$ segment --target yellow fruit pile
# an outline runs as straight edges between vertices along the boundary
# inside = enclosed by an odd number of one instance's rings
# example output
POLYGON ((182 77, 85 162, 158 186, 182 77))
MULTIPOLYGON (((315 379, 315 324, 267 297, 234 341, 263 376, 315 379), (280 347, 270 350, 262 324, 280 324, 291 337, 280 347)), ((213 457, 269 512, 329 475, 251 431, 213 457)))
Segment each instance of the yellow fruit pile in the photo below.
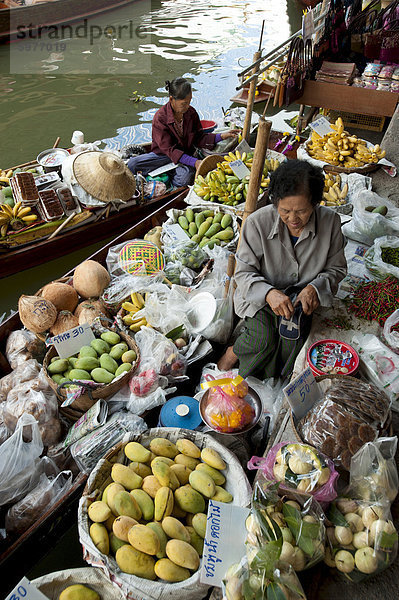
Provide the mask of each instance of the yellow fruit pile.
POLYGON ((233 496, 222 487, 226 480, 222 472, 227 466, 216 450, 208 447, 201 449, 188 439, 180 438, 175 444, 165 438, 152 438, 148 448, 137 442, 129 442, 124 449, 126 457, 131 461, 129 466, 119 463, 113 464, 111 471, 112 482, 104 490, 100 499, 91 503, 88 508, 88 516, 91 522, 89 532, 93 542, 99 551, 104 554, 112 552, 121 571, 140 577, 153 580, 157 577, 167 582, 178 582, 189 578, 199 567, 202 554, 207 522, 206 507, 210 498, 220 502, 232 502, 233 496))
POLYGON ((12 208, 7 204, 0 205, 0 233, 1 237, 7 235, 9 227, 13 230, 21 229, 37 220, 37 215, 31 213, 31 207, 22 207, 22 202, 17 202, 13 208, 12 208))
POLYGON ((138 317, 134 316, 145 307, 145 300, 141 294, 137 292, 133 292, 131 295, 131 302, 124 302, 121 307, 128 313, 122 319, 125 325, 128 325, 130 329, 135 333, 139 331, 141 327, 148 326, 148 323, 145 317, 140 315, 138 317))
POLYGON ((322 137, 317 133, 312 130, 311 140, 307 143, 306 147, 308 154, 313 158, 325 162, 334 166, 340 166, 348 168, 357 168, 362 167, 368 164, 378 163, 379 160, 385 157, 385 151, 381 149, 378 144, 373 147, 368 147, 366 141, 358 138, 355 134, 351 136, 348 132, 344 130, 344 125, 341 117, 339 117, 334 124, 331 124, 332 132, 322 137))
POLYGON ((346 203, 346 199, 348 194, 348 184, 346 183, 341 187, 342 184, 340 175, 336 173, 336 175, 328 173, 325 178, 325 185, 323 195, 323 201, 319 204, 332 207, 335 206, 340 206, 346 203))

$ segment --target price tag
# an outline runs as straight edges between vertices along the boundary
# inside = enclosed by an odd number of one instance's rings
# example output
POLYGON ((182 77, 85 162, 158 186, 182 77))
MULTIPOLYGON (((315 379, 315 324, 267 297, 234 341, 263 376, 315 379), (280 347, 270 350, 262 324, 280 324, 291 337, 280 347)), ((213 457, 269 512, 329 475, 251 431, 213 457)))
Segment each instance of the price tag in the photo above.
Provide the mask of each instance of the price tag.
POLYGON ((91 341, 95 339, 95 337, 90 325, 86 323, 69 330, 50 339, 47 343, 49 345, 54 345, 60 358, 67 358, 79 352, 80 348, 85 345, 90 345, 91 341))
POLYGON ((164 233, 169 239, 171 243, 175 242, 186 241, 190 238, 187 233, 177 222, 173 224, 163 224, 163 229, 164 233))
POLYGON ((253 151, 253 150, 249 145, 245 139, 243 139, 237 146, 235 149, 236 152, 238 150, 241 154, 244 152, 248 153, 253 151))
POLYGON ((284 394, 291 407, 296 419, 299 420, 308 412, 315 402, 321 399, 321 391, 309 366, 299 375, 285 387, 283 389, 284 394))
POLYGON ((309 124, 309 128, 310 127, 317 133, 322 137, 325 135, 331 134, 333 131, 329 122, 325 117, 321 117, 316 120, 310 123, 309 124))
POLYGON ((200 578, 200 582, 219 587, 228 568, 234 563, 240 562, 246 551, 245 546, 245 541, 247 533, 245 525, 245 521, 250 512, 249 509, 209 500, 207 519, 206 534, 204 541, 204 545, 200 578))
POLYGON ((6 596, 5 600, 48 600, 47 596, 46 596, 41 592, 24 576, 21 580, 8 596, 6 596))
POLYGON ((242 160, 236 160, 234 161, 229 163, 229 165, 233 171, 234 174, 241 180, 248 175, 250 175, 250 171, 247 167, 242 160))

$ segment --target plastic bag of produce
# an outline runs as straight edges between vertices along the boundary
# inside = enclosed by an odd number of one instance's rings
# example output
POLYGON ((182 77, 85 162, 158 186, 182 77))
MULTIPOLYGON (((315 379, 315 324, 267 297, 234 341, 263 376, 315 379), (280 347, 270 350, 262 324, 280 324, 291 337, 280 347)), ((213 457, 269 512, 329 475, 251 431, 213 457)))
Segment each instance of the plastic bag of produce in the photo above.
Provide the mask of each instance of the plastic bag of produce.
POLYGON ((47 350, 45 343, 38 339, 34 333, 24 329, 12 331, 8 337, 6 344, 6 357, 12 369, 16 369, 20 364, 33 358, 41 362, 42 361, 47 350))
MULTIPOLYGON (((165 336, 151 328, 147 327, 143 327, 135 336, 135 340, 139 347, 141 356, 140 367, 140 373, 144 369, 153 368, 157 374, 165 377, 171 382, 180 381, 184 378, 186 369, 186 361, 177 348, 171 339, 166 338, 165 336)), ((135 388, 134 376, 130 381, 131 390, 135 388)))
POLYGON ((331 502, 337 495, 335 487, 338 474, 331 460, 311 446, 303 444, 282 442, 271 448, 266 457, 262 458, 254 456, 248 463, 248 469, 260 469, 266 479, 280 481, 280 489, 292 489, 310 494, 321 503, 331 502))
POLYGON ((0 404, 0 445, 2 444, 9 438, 11 434, 8 429, 4 422, 3 415, 3 410, 4 404, 0 404))
POLYGON ((164 251, 166 262, 179 262, 184 267, 188 267, 191 269, 199 269, 204 261, 208 258, 204 250, 200 248, 196 242, 189 239, 185 240, 175 241, 171 244, 164 247, 164 251))
POLYGON ((246 557, 244 557, 239 564, 232 565, 228 570, 222 582, 223 597, 227 600, 307 600, 300 582, 294 570, 291 566, 273 560, 269 562, 266 548, 264 555, 254 560, 250 566, 246 557))
POLYGON ((381 237, 390 235, 395 236, 399 235, 399 209, 390 201, 370 191, 362 191, 353 197, 353 214, 350 222, 343 225, 342 230, 345 236, 365 244, 372 245, 375 239, 381 237), (378 208, 378 212, 371 212, 378 208))
POLYGON ((8 394, 13 388, 22 383, 28 381, 37 377, 41 369, 41 365, 34 359, 29 359, 20 363, 19 363, 13 371, 0 379, 0 402, 6 401, 8 394))
POLYGON ((248 386, 244 379, 239 375, 234 378, 225 378, 204 383, 201 387, 208 390, 208 396, 205 411, 206 422, 214 429, 222 433, 227 433, 238 432, 243 429, 254 420, 255 414, 255 410, 251 403, 246 400, 248 392, 248 386))
POLYGON ((370 577, 387 568, 396 559, 398 542, 398 534, 392 521, 389 502, 372 502, 357 498, 349 486, 344 495, 332 503, 327 514, 328 523, 327 536, 329 546, 326 550, 324 561, 329 567, 334 568, 343 575, 345 581, 357 583, 370 577))
POLYGON ((55 476, 44 473, 43 472, 36 487, 32 490, 21 500, 12 506, 8 511, 5 518, 5 526, 8 535, 17 534, 21 534, 25 531, 32 525, 60 499, 64 495, 68 492, 72 485, 72 471, 64 471, 55 476))
POLYGON ((399 309, 395 310, 386 321, 384 325, 383 334, 388 344, 395 352, 399 352, 399 309))
POLYGON ((37 421, 44 445, 48 446, 53 445, 58 442, 61 434, 61 426, 58 417, 58 404, 56 395, 47 382, 44 374, 42 371, 37 378, 18 385, 9 392, 4 407, 3 417, 5 423, 11 432, 15 430, 18 420, 24 412, 32 415, 37 421))
POLYGON ((8 503, 12 501, 17 501, 33 488, 36 484, 40 475, 37 474, 37 469, 40 464, 39 457, 43 450, 43 444, 40 433, 38 423, 31 414, 25 413, 19 419, 13 435, 0 446, 0 506, 8 503))
POLYGON ((269 554, 282 563, 292 566, 295 571, 301 571, 312 567, 323 559, 325 538, 324 514, 320 505, 313 497, 289 490, 279 489, 279 484, 268 480, 261 475, 255 484, 252 501, 251 512, 246 523, 248 533, 246 542, 247 556, 250 566, 264 555, 269 554))
POLYGON ((355 496, 370 501, 388 501, 392 503, 398 493, 399 489, 398 473, 395 460, 398 439, 396 437, 382 437, 373 442, 366 443, 352 458, 350 473, 350 488, 355 496))
POLYGON ((375 279, 380 281, 387 277, 392 275, 399 279, 399 237, 395 236, 384 236, 375 240, 373 245, 365 254, 364 259, 365 265, 370 272, 371 272, 375 279))

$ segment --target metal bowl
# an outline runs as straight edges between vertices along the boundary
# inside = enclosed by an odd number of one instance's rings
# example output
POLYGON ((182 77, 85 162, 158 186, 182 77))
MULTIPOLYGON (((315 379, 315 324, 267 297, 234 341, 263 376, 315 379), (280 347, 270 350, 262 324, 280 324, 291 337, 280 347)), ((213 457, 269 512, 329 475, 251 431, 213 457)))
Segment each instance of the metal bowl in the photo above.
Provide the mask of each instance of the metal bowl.
POLYGON ((37 157, 37 162, 43 167, 45 172, 57 171, 60 172, 63 161, 69 156, 69 152, 67 150, 60 148, 53 148, 42 151, 37 157))
POLYGON ((201 417, 205 424, 211 429, 217 433, 224 435, 233 435, 244 434, 253 428, 259 420, 262 412, 262 403, 260 398, 256 391, 250 387, 248 389, 248 393, 245 399, 255 410, 255 414, 253 420, 244 427, 245 428, 235 430, 231 432, 223 432, 213 427, 211 423, 207 419, 206 414, 206 410, 209 400, 209 389, 205 392, 199 402, 199 409, 201 417))

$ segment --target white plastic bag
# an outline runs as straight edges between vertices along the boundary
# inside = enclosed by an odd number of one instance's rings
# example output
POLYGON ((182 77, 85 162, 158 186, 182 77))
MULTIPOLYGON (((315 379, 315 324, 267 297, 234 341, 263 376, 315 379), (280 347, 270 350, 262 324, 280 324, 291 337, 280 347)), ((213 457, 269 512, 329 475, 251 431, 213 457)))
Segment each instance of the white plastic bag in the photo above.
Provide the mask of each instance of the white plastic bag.
POLYGON ((37 467, 40 462, 39 457, 43 450, 43 445, 38 425, 34 417, 28 413, 24 413, 19 420, 17 426, 13 435, 0 446, 0 506, 20 499, 36 485, 38 479, 37 472, 37 467), (24 435, 29 437, 32 441, 28 442, 24 441, 24 435))
POLYGON ((393 502, 399 490, 398 473, 395 460, 398 438, 396 437, 383 437, 379 438, 373 442, 369 442, 363 445, 361 449, 352 457, 350 471, 350 487, 354 492, 357 497, 370 501, 389 502, 393 502))
POLYGON ((368 245, 372 245, 375 239, 381 237, 390 235, 399 236, 399 210, 393 203, 386 199, 379 196, 373 192, 369 191, 361 191, 353 197, 353 212, 352 219, 349 223, 345 223, 342 228, 344 235, 352 239, 368 245), (382 205, 386 206, 388 210, 386 216, 376 213, 366 211, 365 209, 370 206, 377 207, 382 205))
POLYGON ((382 254, 384 248, 395 249, 395 248, 399 249, 399 237, 395 236, 385 236, 376 239, 372 247, 365 253, 364 260, 366 268, 371 272, 375 279, 380 281, 389 276, 393 276, 399 279, 399 267, 394 266, 394 265, 384 261, 382 254))
POLYGON ((6 357, 12 369, 16 369, 20 364, 33 358, 39 360, 41 363, 47 350, 45 344, 37 338, 35 334, 25 329, 17 330, 11 332, 7 339, 6 346, 6 357))
POLYGON ((399 308, 389 316, 384 325, 383 334, 389 346, 397 353, 399 353, 399 332, 394 330, 394 327, 398 327, 399 323, 399 308))
POLYGON ((25 382, 32 380, 37 377, 41 369, 41 365, 34 359, 29 359, 19 363, 13 371, 0 379, 0 402, 5 402, 7 399, 8 393, 15 387, 25 382))

